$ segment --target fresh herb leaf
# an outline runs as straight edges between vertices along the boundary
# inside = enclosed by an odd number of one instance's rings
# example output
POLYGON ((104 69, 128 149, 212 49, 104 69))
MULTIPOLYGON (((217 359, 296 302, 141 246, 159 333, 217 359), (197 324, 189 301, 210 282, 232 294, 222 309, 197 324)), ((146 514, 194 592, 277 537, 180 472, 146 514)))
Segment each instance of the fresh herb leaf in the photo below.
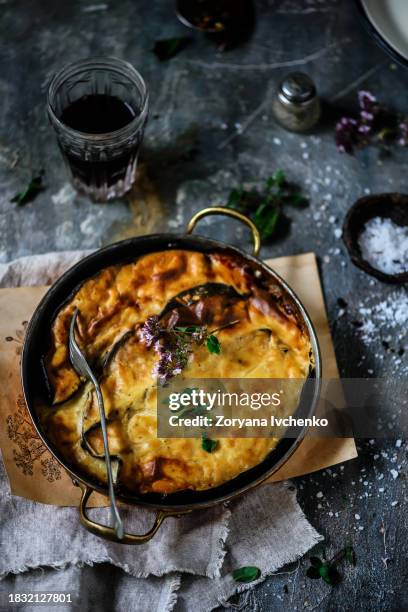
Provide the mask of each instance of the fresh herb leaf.
POLYGON ((23 190, 15 195, 10 201, 13 203, 17 203, 18 206, 21 206, 33 200, 44 188, 43 182, 44 170, 41 170, 37 176, 33 176, 27 187, 23 190))
POLYGON ((241 188, 239 189, 234 189, 230 192, 226 206, 230 208, 236 209, 240 209, 241 207, 241 202, 244 192, 245 191, 241 188))
POLYGON ((335 567, 333 563, 325 563, 319 570, 322 578, 328 585, 334 586, 340 582, 341 578, 340 574, 335 567))
POLYGON ((277 187, 282 188, 286 185, 286 177, 284 171, 280 169, 276 171, 272 177, 273 182, 277 187))
POLYGON ((210 353, 216 354, 220 354, 221 350, 221 346, 219 341, 217 337, 213 335, 209 335, 207 339, 206 344, 207 348, 210 353))
POLYGON ((153 372, 158 377, 160 384, 165 384, 168 379, 179 374, 187 365, 189 357, 193 350, 194 345, 201 346, 205 341, 209 352, 220 354, 220 344, 217 338, 208 332, 206 326, 179 326, 172 329, 167 329, 162 327, 158 316, 155 315, 148 318, 141 327, 138 334, 148 349, 152 347, 159 356, 159 361, 155 364, 153 372))
POLYGON ((236 582, 247 583, 251 582, 259 578, 261 574, 261 570, 254 566, 245 566, 234 570, 232 574, 233 578, 236 582))
POLYGON ((263 203, 256 211, 254 215, 254 221, 258 228, 261 232, 261 237, 264 239, 269 238, 274 233, 278 220, 280 216, 280 210, 276 208, 271 210, 263 203))
POLYGON ((157 40, 154 45, 153 51, 156 55, 160 61, 166 61, 170 59, 176 55, 188 45, 191 41, 190 37, 183 36, 157 40))
POLYGON ((235 209, 246 214, 252 219, 259 230, 263 239, 270 238, 276 231, 278 223, 282 215, 284 207, 288 205, 299 207, 307 205, 307 199, 297 191, 294 185, 288 183, 285 173, 281 170, 277 170, 274 174, 270 176, 266 179, 264 187, 262 191, 253 190, 249 192, 243 188, 235 188, 230 193, 226 205, 227 207, 235 209))
POLYGON ((312 566, 311 566, 307 569, 306 574, 306 576, 311 579, 320 579, 321 577, 319 570, 319 568, 312 566))
POLYGON ((316 556, 310 557, 310 565, 306 572, 306 577, 313 579, 322 579, 329 585, 334 586, 340 582, 341 576, 337 569, 336 565, 344 559, 353 565, 355 565, 355 555, 352 546, 348 546, 343 549, 329 561, 327 560, 324 551, 323 554, 323 560, 316 556))
POLYGON ((203 450, 209 453, 211 453, 216 449, 218 445, 218 441, 207 438, 204 434, 202 437, 202 441, 201 445, 203 450))
POLYGON ((290 205, 295 206, 302 207, 307 205, 307 199, 299 193, 295 193, 290 196, 290 202, 289 200, 290 205))

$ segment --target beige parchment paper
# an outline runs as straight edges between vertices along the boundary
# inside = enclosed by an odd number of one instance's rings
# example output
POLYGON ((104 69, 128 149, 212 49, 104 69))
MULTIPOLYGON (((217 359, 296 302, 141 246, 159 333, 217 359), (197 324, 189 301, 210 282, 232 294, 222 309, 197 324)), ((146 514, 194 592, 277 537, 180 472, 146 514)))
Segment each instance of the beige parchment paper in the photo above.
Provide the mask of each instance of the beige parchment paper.
MULTIPOLYGON (((38 436, 33 426, 23 398, 20 379, 20 359, 26 326, 35 308, 46 291, 47 287, 0 288, 0 447, 10 484, 12 494, 39 502, 61 506, 78 506, 80 492, 66 472, 49 452, 38 436)), ((279 273, 297 293, 310 315, 315 326, 321 347, 324 378, 335 378, 339 376, 333 345, 328 324, 315 255, 308 254, 271 259, 266 262, 279 273)), ((304 440, 291 458, 269 481, 279 481, 311 472, 357 457, 354 439, 318 439, 310 438, 304 440)), ((106 498, 93 494, 91 505, 106 505, 106 498)))

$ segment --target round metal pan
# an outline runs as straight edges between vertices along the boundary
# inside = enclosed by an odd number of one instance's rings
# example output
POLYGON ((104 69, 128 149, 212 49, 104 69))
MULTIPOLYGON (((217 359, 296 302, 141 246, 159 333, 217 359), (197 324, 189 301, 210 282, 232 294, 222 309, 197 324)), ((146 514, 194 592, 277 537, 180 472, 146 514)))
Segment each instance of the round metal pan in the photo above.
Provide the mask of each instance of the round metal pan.
MULTIPOLYGON (((77 263, 58 279, 47 292, 36 309, 27 328, 22 355, 21 368, 22 385, 27 406, 38 434, 48 449, 81 488, 83 492, 80 504, 80 521, 88 530, 107 539, 117 541, 114 529, 95 523, 87 516, 86 509, 87 501, 94 490, 107 496, 107 486, 78 471, 76 467, 67 463, 58 449, 54 447, 41 427, 36 409, 37 402, 48 397, 45 378, 40 359, 48 350, 50 339, 50 325, 61 306, 79 287, 86 280, 108 266, 127 263, 145 254, 170 249, 179 249, 210 253, 216 251, 243 257, 253 269, 262 269, 273 282, 281 286, 291 301, 295 304, 308 332, 314 356, 315 366, 311 376, 313 383, 306 386, 308 390, 302 397, 301 404, 298 408, 303 416, 313 416, 320 392, 321 372, 321 359, 317 337, 309 316, 298 298, 280 276, 255 256, 247 254, 235 247, 203 237, 189 235, 200 218, 212 214, 223 214, 240 220, 250 226, 254 241, 254 254, 258 253, 260 246, 259 232, 251 221, 239 212, 229 209, 214 207, 200 211, 192 218, 184 235, 157 234, 127 239, 100 249, 77 263)), ((180 514, 226 501, 254 487, 279 469, 299 445, 304 435, 303 431, 297 438, 285 438, 279 441, 278 445, 261 463, 220 486, 203 491, 182 491, 165 495, 152 493, 138 494, 118 490, 117 498, 128 504, 143 506, 159 510, 151 531, 142 535, 125 534, 122 543, 132 544, 145 542, 154 535, 164 518, 180 514)))

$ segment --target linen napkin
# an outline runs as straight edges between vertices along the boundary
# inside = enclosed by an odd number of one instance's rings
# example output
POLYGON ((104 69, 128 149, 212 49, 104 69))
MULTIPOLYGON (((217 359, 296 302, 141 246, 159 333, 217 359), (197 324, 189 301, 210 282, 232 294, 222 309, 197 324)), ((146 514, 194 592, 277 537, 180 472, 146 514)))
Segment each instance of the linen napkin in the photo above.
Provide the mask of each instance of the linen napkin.
MULTIPOLYGON (((284 483, 262 486, 231 503, 228 507, 223 505, 176 519, 168 518, 154 538, 146 545, 135 547, 114 544, 95 537, 79 526, 77 509, 49 506, 11 496, 3 467, 0 469, 0 501, 2 554, 0 558, 0 576, 4 577, 2 589, 19 588, 32 580, 30 569, 47 566, 59 571, 47 573, 47 590, 61 590, 61 584, 66 584, 66 590, 72 590, 76 586, 74 567, 108 562, 121 568, 132 577, 133 603, 129 608, 141 612, 145 610, 170 611, 176 607, 181 610, 209 611, 223 603, 236 592, 250 588, 254 583, 244 585, 234 582, 231 573, 233 569, 245 565, 256 565, 261 571, 260 581, 283 565, 300 557, 322 539, 308 522, 296 501, 295 489, 284 483), (10 574, 19 574, 18 578, 10 578, 10 574)), ((0 283, 15 286, 21 283, 28 285, 47 284, 86 253, 76 252, 30 257, 0 266, 0 283)), ((153 520, 152 512, 138 508, 122 509, 127 531, 146 532, 153 520)), ((129 579, 125 579, 115 596, 115 602, 126 601, 129 579)), ((96 508, 91 511, 99 521, 109 522, 109 508, 96 508)), ((36 588, 43 591, 41 581, 36 588)))

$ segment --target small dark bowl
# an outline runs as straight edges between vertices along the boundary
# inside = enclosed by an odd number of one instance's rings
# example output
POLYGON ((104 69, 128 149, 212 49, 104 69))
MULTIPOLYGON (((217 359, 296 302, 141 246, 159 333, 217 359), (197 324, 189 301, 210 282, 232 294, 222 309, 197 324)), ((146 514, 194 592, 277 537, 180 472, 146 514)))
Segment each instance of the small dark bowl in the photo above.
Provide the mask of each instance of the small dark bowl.
POLYGON ((210 0, 177 0, 176 5, 176 14, 180 21, 185 25, 191 28, 204 32, 212 34, 221 34, 236 28, 247 16, 250 0, 224 0, 220 1, 210 0), (217 28, 210 25, 200 25, 199 21, 200 15, 206 13, 210 15, 213 10, 213 17, 220 11, 221 7, 226 16, 224 19, 220 18, 219 24, 221 26, 217 28))
POLYGON ((361 198, 355 202, 346 215, 343 226, 343 239, 352 260, 354 264, 369 274, 384 282, 398 284, 408 283, 408 271, 396 274, 387 274, 374 267, 363 259, 359 244, 359 237, 363 230, 366 223, 371 219, 376 217, 387 218, 391 219, 394 223, 400 226, 408 227, 408 195, 397 193, 385 193, 382 194, 366 196, 361 198))

